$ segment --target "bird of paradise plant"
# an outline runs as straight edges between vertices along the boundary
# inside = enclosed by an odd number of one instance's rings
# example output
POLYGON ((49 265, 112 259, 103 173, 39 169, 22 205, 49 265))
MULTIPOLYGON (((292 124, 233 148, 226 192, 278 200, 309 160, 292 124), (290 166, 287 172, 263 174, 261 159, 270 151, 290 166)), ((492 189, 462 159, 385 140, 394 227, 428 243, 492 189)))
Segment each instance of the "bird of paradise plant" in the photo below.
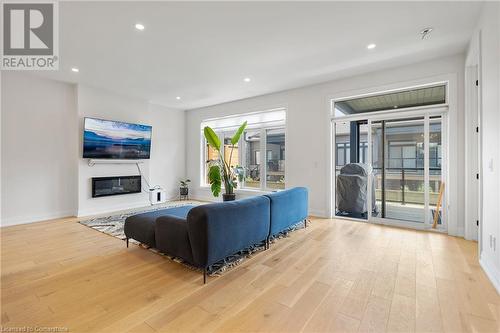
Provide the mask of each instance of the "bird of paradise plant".
POLYGON ((218 152, 218 157, 216 160, 210 161, 209 168, 208 177, 212 192, 215 197, 218 197, 222 189, 222 182, 224 185, 225 194, 223 196, 225 201, 230 200, 234 200, 234 189, 237 188, 238 180, 242 180, 242 168, 237 166, 233 167, 229 164, 232 159, 233 151, 239 140, 247 125, 246 120, 238 129, 231 139, 231 144, 229 157, 229 161, 226 161, 221 151, 221 141, 213 129, 207 126, 204 129, 204 135, 209 145, 218 152))

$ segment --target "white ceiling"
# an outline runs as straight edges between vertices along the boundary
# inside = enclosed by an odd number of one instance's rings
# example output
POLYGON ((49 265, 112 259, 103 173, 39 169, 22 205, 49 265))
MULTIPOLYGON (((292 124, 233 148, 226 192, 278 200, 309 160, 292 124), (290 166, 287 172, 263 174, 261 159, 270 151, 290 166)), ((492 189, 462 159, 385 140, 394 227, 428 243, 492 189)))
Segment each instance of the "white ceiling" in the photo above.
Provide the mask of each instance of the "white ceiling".
POLYGON ((464 52, 483 3, 473 2, 211 2, 138 2, 60 2, 60 70, 56 72, 39 72, 42 76, 99 87, 180 109, 191 109, 302 86, 375 70, 457 53, 464 52), (429 39, 421 40, 418 31, 429 26, 435 28, 429 39), (133 27, 139 21, 147 28, 141 32, 133 27), (367 50, 366 45, 372 42, 378 44, 374 50, 367 50), (71 67, 79 67, 80 73, 71 72, 71 67), (253 79, 249 84, 242 81, 245 77, 253 79))

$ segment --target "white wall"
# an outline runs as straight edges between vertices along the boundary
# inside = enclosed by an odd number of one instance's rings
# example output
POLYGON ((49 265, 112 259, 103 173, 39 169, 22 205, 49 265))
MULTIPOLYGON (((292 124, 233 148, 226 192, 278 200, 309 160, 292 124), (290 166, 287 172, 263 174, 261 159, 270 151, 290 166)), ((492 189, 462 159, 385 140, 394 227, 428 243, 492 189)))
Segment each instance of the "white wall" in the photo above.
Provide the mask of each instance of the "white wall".
MULTIPOLYGON (((84 216, 116 210, 146 206, 148 202, 148 193, 129 194, 122 196, 114 196, 95 198, 91 197, 91 177, 138 175, 136 164, 97 164, 91 167, 86 159, 78 158, 78 216, 84 216)), ((82 137, 84 122, 84 117, 90 117, 151 125, 147 101, 138 100, 82 85, 78 85, 78 107, 79 129, 77 136, 79 141, 78 150, 78 157, 82 156, 82 137)), ((149 180, 150 161, 146 160, 140 166, 145 177, 149 180)))
POLYGON ((76 116, 76 91, 74 85, 44 79, 25 73, 4 71, 2 75, 2 110, 1 151, 2 159, 1 170, 2 226, 72 215, 76 212, 77 198, 75 189, 77 182, 77 142, 74 133, 78 130, 76 116))
POLYGON ((151 153, 150 173, 151 175, 151 186, 160 185, 167 190, 167 198, 174 199, 178 198, 179 192, 179 180, 185 177, 186 146, 185 143, 185 112, 180 110, 172 110, 159 105, 150 104, 151 123, 153 124, 153 141, 151 153))
POLYGON ((1 172, 2 226, 31 222, 73 215, 83 216, 149 205, 148 193, 98 198, 91 198, 91 178, 95 176, 138 175, 136 164, 98 164, 92 167, 82 157, 83 120, 85 116, 153 125, 151 158, 140 165, 151 186, 159 185, 165 188, 170 199, 178 195, 178 181, 185 176, 185 111, 174 110, 139 100, 82 85, 78 86, 38 77, 32 73, 12 72, 2 72, 1 172))
POLYGON ((480 117, 480 133, 482 144, 481 156, 482 194, 482 206, 480 236, 481 248, 480 263, 500 293, 500 228, 499 224, 500 206, 500 104, 500 4, 497 2, 485 3, 467 58, 469 65, 479 64, 479 81, 480 88, 479 95, 481 112, 480 117), (496 238, 496 247, 493 243, 492 237, 496 238))
MULTIPOLYGON (((145 160, 139 165, 146 179, 150 181, 151 186, 159 185, 165 188, 169 197, 174 197, 178 190, 178 180, 184 176, 185 161, 184 148, 184 112, 150 104, 146 101, 128 97, 82 85, 78 85, 78 112, 80 128, 78 136, 80 141, 78 156, 82 156, 82 137, 84 117, 90 117, 144 124, 153 126, 151 160, 145 160)), ((79 158, 79 170, 78 175, 79 193, 78 216, 82 216, 119 210, 145 206, 149 205, 149 198, 146 192, 134 194, 96 198, 91 197, 91 177, 111 176, 138 175, 137 164, 97 164, 91 167, 86 159, 79 158)), ((143 181, 143 190, 147 191, 147 185, 143 181)))
POLYGON ((329 101, 331 97, 347 96, 350 94, 395 88, 417 83, 431 82, 445 78, 450 79, 449 141, 450 177, 449 189, 450 211, 450 233, 456 235, 463 234, 464 225, 463 218, 463 181, 464 163, 463 154, 458 147, 463 147, 463 136, 459 136, 464 125, 464 102, 463 97, 464 55, 456 55, 415 64, 371 73, 321 84, 193 110, 187 111, 187 144, 190 148, 187 153, 187 176, 193 180, 193 192, 196 198, 211 199, 210 189, 200 187, 200 123, 203 119, 280 107, 287 107, 286 146, 286 187, 307 186, 310 191, 310 213, 319 216, 328 216, 330 202, 329 195, 329 142, 330 138, 329 125, 329 101))
POLYGON ((455 78, 450 111, 451 134, 455 140, 450 140, 452 165, 456 165, 450 185, 457 197, 452 202, 455 208, 453 218, 457 222, 454 234, 461 234, 463 227, 462 215, 463 199, 458 193, 463 193, 462 184, 456 180, 462 176, 463 155, 457 150, 464 138, 455 134, 463 125, 463 103, 459 87, 463 86, 463 57, 459 55, 321 84, 190 111, 186 114, 142 101, 81 85, 76 90, 72 85, 39 78, 30 74, 16 73, 3 73, 2 86, 3 97, 2 106, 2 178, 3 218, 18 223, 65 215, 88 215, 148 204, 146 194, 133 194, 125 196, 92 199, 90 192, 90 178, 94 176, 137 174, 135 165, 97 165, 91 168, 81 157, 83 116, 87 116, 149 124, 153 125, 152 159, 142 164, 143 172, 151 177, 151 184, 165 187, 170 197, 177 195, 177 181, 186 176, 193 180, 192 189, 195 196, 201 199, 212 199, 208 189, 200 187, 200 135, 199 128, 201 120, 217 116, 256 111, 284 106, 288 109, 287 120, 287 163, 286 172, 287 186, 308 186, 310 190, 310 208, 312 215, 327 216, 329 207, 328 186, 329 158, 327 143, 329 139, 328 102, 330 97, 355 91, 384 89, 406 84, 410 82, 432 80, 441 74, 449 74, 455 78), (41 200, 26 209, 26 201, 19 193, 16 179, 31 179, 32 177, 43 183, 35 192, 41 200), (39 145, 44 143, 39 140, 21 151, 17 145, 24 140, 33 141, 31 135, 23 135, 14 129, 15 124, 22 121, 31 126, 26 133, 37 133, 51 142, 51 153, 43 156, 39 145), (53 185, 47 176, 53 174, 61 179, 60 187, 50 188, 48 184, 53 185), (46 114, 53 119, 44 126, 38 126, 47 118, 41 114, 46 114), (40 162, 47 161, 41 170, 40 162), (44 110, 34 114, 33 110, 44 110))

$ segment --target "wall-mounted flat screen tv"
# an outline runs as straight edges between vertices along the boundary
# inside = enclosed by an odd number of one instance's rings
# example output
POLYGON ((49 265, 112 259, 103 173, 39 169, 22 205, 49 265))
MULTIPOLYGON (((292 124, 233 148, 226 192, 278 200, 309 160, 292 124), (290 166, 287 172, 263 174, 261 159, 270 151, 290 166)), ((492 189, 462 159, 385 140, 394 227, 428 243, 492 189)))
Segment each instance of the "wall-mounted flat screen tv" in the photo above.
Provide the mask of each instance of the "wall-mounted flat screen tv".
POLYGON ((152 127, 147 125, 136 124, 114 121, 91 118, 84 118, 84 125, 83 152, 83 158, 102 159, 150 159, 150 154, 152 127))

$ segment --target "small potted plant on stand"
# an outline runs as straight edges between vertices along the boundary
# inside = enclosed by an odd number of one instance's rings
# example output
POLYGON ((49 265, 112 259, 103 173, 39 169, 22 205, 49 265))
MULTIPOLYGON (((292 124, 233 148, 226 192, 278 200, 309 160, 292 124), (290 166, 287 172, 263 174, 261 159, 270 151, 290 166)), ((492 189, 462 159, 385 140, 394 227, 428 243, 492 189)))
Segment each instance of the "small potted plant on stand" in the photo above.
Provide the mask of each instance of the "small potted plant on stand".
POLYGON ((221 142, 216 133, 208 126, 204 128, 204 135, 207 141, 207 143, 219 153, 217 159, 210 162, 208 176, 212 192, 215 197, 218 197, 221 191, 223 182, 224 186, 223 201, 235 201, 235 196, 234 189, 237 188, 238 181, 242 179, 242 168, 237 166, 233 167, 229 165, 232 159, 233 151, 247 125, 246 120, 239 128, 231 139, 231 150, 229 156, 229 161, 226 161, 221 151, 221 142))
POLYGON ((180 199, 187 199, 189 194, 189 183, 191 182, 190 179, 186 179, 184 180, 180 180, 180 199))

